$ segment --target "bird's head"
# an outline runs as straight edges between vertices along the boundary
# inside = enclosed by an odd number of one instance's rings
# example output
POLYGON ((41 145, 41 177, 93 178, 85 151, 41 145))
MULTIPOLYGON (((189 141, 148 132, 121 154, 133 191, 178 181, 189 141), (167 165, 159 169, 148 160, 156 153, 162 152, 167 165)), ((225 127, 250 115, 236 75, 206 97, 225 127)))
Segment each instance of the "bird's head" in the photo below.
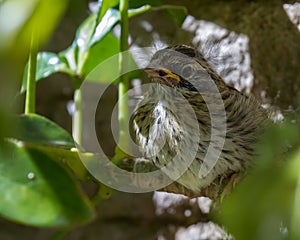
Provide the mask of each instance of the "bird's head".
POLYGON ((185 45, 180 45, 178 46, 170 47, 157 51, 152 58, 148 66, 144 70, 152 81, 158 83, 163 84, 167 86, 175 88, 179 90, 183 93, 187 92, 192 93, 190 92, 200 93, 209 91, 210 86, 218 81, 220 81, 222 85, 224 83, 220 78, 209 65, 208 63, 200 52, 193 48, 185 45))

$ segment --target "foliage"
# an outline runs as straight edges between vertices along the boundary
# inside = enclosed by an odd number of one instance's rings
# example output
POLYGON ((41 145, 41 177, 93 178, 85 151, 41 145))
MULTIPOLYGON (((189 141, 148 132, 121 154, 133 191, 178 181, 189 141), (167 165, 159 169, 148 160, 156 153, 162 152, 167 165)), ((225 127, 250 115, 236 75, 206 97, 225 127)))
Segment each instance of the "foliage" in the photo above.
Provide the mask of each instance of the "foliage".
MULTIPOLYGON (((74 141, 70 134, 50 120, 34 113, 35 97, 35 83, 42 80, 55 73, 60 72, 67 74, 72 78, 75 86, 74 100, 76 104, 76 110, 73 118, 80 117, 81 109, 81 96, 79 90, 81 84, 90 71, 101 62, 120 52, 120 46, 122 41, 111 33, 112 28, 125 17, 132 17, 150 10, 165 9, 172 15, 180 13, 181 18, 186 14, 184 8, 165 6, 159 1, 154 1, 155 7, 145 2, 129 1, 129 9, 123 7, 123 17, 118 8, 119 1, 99 0, 97 10, 84 20, 78 28, 73 42, 70 47, 58 53, 48 52, 37 52, 38 47, 43 44, 54 28, 67 6, 68 1, 26 1, 13 0, 4 2, 0 10, 0 20, 11 14, 18 15, 15 27, 6 23, 5 28, 0 28, 1 43, 0 51, 16 45, 4 45, 6 43, 20 39, 29 46, 31 38, 31 54, 23 76, 22 93, 26 92, 26 106, 25 115, 16 116, 15 123, 15 130, 6 135, 0 150, 0 187, 2 194, 0 201, 0 215, 17 222, 29 225, 48 227, 69 227, 91 221, 94 216, 94 208, 91 200, 81 188, 77 180, 78 178, 84 181, 91 179, 80 160, 74 141), (5 15, 4 10, 9 14, 5 15)), ((100 82, 111 82, 110 73, 119 71, 118 64, 112 64, 103 75, 100 82)), ((74 121, 73 130, 81 132, 81 121, 74 121)), ((133 58, 129 58, 129 64, 135 64, 133 58)), ((3 27, 3 21, 1 21, 0 27, 3 27)), ((129 29, 123 29, 127 34, 129 29)), ((80 143, 80 138, 75 140, 80 143)))
MULTIPOLYGON (((82 189, 78 180, 87 181, 91 179, 80 160, 73 137, 58 125, 44 117, 31 112, 31 113, 14 117, 14 130, 2 135, 0 141, 0 187, 2 195, 0 199, 0 215, 16 222, 29 225, 48 227, 71 227, 91 221, 95 215, 93 201, 82 189)), ((286 121, 283 125, 271 127, 258 151, 257 165, 248 178, 238 185, 233 194, 226 198, 218 215, 218 219, 238 239, 300 239, 298 228, 300 221, 300 177, 299 126, 286 121)), ((121 39, 112 34, 112 30, 122 19, 118 0, 104 0, 99 2, 97 10, 84 20, 78 28, 72 43, 68 48, 57 53, 51 52, 40 52, 33 56, 36 68, 29 64, 25 67, 21 92, 31 96, 36 94, 27 88, 57 72, 64 73, 72 78, 75 88, 74 100, 77 104, 74 118, 80 115, 81 109, 79 88, 84 79, 96 66, 110 57, 120 52, 121 39), (27 74, 34 70, 35 76, 27 74)), ((27 1, 9 0, 2 3, 0 11, 0 54, 14 47, 14 54, 24 56, 30 43, 28 39, 32 38, 37 41, 37 47, 42 45, 51 34, 68 5, 68 1, 32 0, 27 1), (14 26, 2 23, 11 15, 18 16, 14 26), (16 44, 19 40, 22 44, 16 44)), ((152 10, 165 10, 180 25, 187 14, 184 8, 165 5, 159 0, 147 1, 129 1, 128 18, 152 10)), ((97 79, 100 83, 110 83, 112 74, 120 71, 118 63, 112 63, 106 68, 97 79)), ((81 121, 74 121, 73 130, 81 131, 81 121)), ((131 55, 125 64, 136 64, 131 55)), ((100 191, 96 197, 104 198, 105 194, 100 191)), ((126 112, 126 103, 118 110, 126 112)), ((120 84, 120 79, 115 79, 115 84, 120 84)), ((102 189, 109 192, 105 185, 102 189)), ((80 143, 80 137, 76 140, 80 143)))
POLYGON ((299 123, 292 123, 287 119, 283 123, 270 127, 264 137, 261 144, 258 148, 258 155, 256 161, 256 165, 247 178, 241 182, 230 196, 223 203, 219 214, 219 219, 237 239, 299 239, 300 207, 299 195, 300 191, 300 141, 299 136, 300 128, 299 123))

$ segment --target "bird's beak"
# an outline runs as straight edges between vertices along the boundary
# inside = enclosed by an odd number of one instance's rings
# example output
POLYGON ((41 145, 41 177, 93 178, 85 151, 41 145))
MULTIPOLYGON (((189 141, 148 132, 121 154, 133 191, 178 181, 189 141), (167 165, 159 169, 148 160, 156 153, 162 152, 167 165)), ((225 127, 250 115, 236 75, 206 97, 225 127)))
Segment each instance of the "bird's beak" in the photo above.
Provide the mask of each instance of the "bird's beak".
POLYGON ((180 82, 180 77, 177 75, 173 73, 169 70, 164 68, 144 68, 144 70, 147 74, 149 78, 159 78, 163 79, 168 82, 171 81, 174 83, 176 82, 180 82))

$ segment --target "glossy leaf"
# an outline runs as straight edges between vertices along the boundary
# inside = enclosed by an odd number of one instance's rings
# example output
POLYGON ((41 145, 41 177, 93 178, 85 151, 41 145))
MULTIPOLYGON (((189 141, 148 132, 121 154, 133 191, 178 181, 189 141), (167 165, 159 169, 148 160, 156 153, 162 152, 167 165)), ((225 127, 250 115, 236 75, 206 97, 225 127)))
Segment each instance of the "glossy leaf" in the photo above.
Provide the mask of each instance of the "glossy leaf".
MULTIPOLYGON (((27 147, 26 148, 40 151, 59 163, 62 163, 66 170, 73 173, 74 174, 80 179, 85 181, 90 179, 90 176, 88 172, 82 162, 78 153, 77 148, 69 149, 71 150, 56 147, 43 145, 29 143, 27 142, 23 144, 27 147)), ((90 153, 88 153, 92 156, 94 155, 90 153)))
MULTIPOLYGON (((97 44, 91 49, 89 57, 84 68, 87 74, 86 80, 92 82, 105 83, 109 84, 115 82, 118 78, 120 76, 119 71, 119 39, 110 33, 104 37, 101 42, 97 44)), ((130 52, 127 52, 129 61, 128 65, 130 69, 136 69, 137 66, 130 52)), ((135 72, 130 72, 130 77, 135 77, 140 76, 135 72)))
MULTIPOLYGON (((75 74, 70 70, 68 66, 57 54, 49 52, 39 52, 37 58, 36 81, 38 81, 47 77, 54 73, 62 72, 67 73, 71 75, 75 74)), ((23 80, 21 92, 26 91, 27 83, 27 79, 28 65, 26 65, 23 77, 23 80)))
MULTIPOLYGON (((92 14, 82 23, 78 29, 72 46, 59 54, 60 57, 66 59, 70 68, 79 75, 85 77, 92 70, 92 66, 96 66, 108 58, 119 52, 119 40, 112 36, 110 32, 113 27, 120 21, 120 14, 118 10, 113 8, 107 8, 115 5, 116 1, 108 3, 104 1, 100 11, 106 10, 106 11, 102 18, 98 21, 98 16, 103 14, 98 12, 92 14)), ((146 5, 138 8, 129 10, 129 17, 132 17, 150 10, 150 6, 146 5)))
MULTIPOLYGON (((100 7, 97 12, 91 14, 79 27, 74 40, 71 46, 58 54, 46 52, 38 54, 36 81, 38 81, 49 76, 54 73, 59 72, 63 72, 73 76, 77 75, 83 78, 92 70, 92 66, 96 66, 100 63, 119 51, 119 46, 117 46, 117 41, 111 36, 105 38, 111 30, 120 20, 120 14, 117 9, 111 8, 117 5, 120 2, 116 0, 112 1, 99 1, 100 7), (112 42, 108 43, 107 39, 112 39, 112 42), (98 49, 102 49, 101 53, 98 49), (95 46, 99 44, 101 46, 95 46), (97 55, 94 54, 96 51, 97 55), (104 41, 104 43, 99 42, 104 41)), ((162 1, 153 1, 150 5, 143 2, 130 1, 130 7, 135 7, 128 10, 128 16, 131 17, 141 14, 152 9, 157 10, 166 9, 169 14, 179 23, 182 23, 186 15, 186 8, 168 5, 162 5, 162 1)), ((27 69, 26 67, 22 87, 22 91, 26 90, 26 85, 27 69)), ((77 87, 79 83, 75 83, 77 87)))
POLYGON ((100 4, 101 10, 99 12, 98 19, 101 19, 105 13, 108 9, 114 7, 119 4, 119 0, 98 0, 99 4, 100 4))
POLYGON ((94 44, 98 42, 120 21, 120 14, 118 10, 111 8, 106 11, 106 12, 99 23, 97 25, 93 34, 90 41, 88 42, 88 46, 89 48, 93 46, 94 44))
POLYGON ((53 146, 57 147, 68 148, 69 149, 75 147, 73 139, 69 133, 55 123, 46 118, 39 115, 33 114, 28 115, 22 115, 17 118, 16 127, 17 125, 18 131, 15 132, 15 135, 10 137, 26 142, 42 145, 53 146))
POLYGON ((71 46, 64 50, 59 53, 58 54, 61 60, 65 62, 66 62, 67 65, 69 70, 75 74, 77 73, 77 69, 78 53, 78 48, 74 42, 71 46))
MULTIPOLYGON (((102 1, 101 10, 90 15, 79 27, 74 40, 71 46, 58 54, 46 52, 41 53, 38 55, 36 80, 38 81, 49 76, 54 73, 59 72, 63 72, 73 76, 78 75, 84 77, 92 70, 92 67, 97 65, 108 58, 119 52, 119 40, 112 36, 106 36, 111 30, 120 20, 120 14, 118 10, 110 7, 116 5, 119 1, 106 2, 108 1, 102 1), (98 16, 102 16, 100 21, 98 16)), ((129 10, 129 17, 132 17, 150 10, 149 4, 138 8, 129 10)), ((26 90, 26 86, 27 68, 25 70, 22 91, 26 90)))
POLYGON ((102 19, 97 24, 97 19, 98 13, 94 13, 89 16, 79 27, 72 45, 67 49, 58 54, 60 57, 66 59, 70 68, 78 75, 85 76, 87 72, 84 68, 86 61, 90 58, 89 53, 90 49, 102 39, 117 23, 120 19, 120 15, 117 9, 108 9, 102 19))
POLYGON ((5 152, 1 148, 0 155, 0 189, 1 193, 0 204, 0 214, 8 219, 28 225, 47 227, 65 227, 83 223, 92 220, 93 216, 93 211, 89 202, 86 197, 82 194, 78 186, 64 169, 55 161, 45 154, 37 150, 27 148, 18 142, 17 143, 7 142, 5 146, 5 152))
POLYGON ((73 139, 69 133, 55 123, 48 119, 42 116, 34 114, 28 115, 22 115, 17 117, 16 125, 17 130, 13 136, 9 136, 13 139, 24 142, 24 143, 28 148, 37 150, 45 154, 56 161, 65 163, 81 180, 86 180, 88 176, 87 172, 80 159, 77 152, 72 150, 76 147, 73 139))
MULTIPOLYGON (((84 68, 86 76, 87 75, 99 64, 108 59, 119 52, 119 47, 120 43, 119 39, 110 33, 109 33, 98 43, 93 46, 90 50, 89 55, 89 57, 85 63, 84 68)), ((105 66, 99 74, 100 74, 98 79, 102 79, 101 82, 107 82, 111 80, 111 77, 112 73, 115 73, 119 71, 118 68, 118 61, 114 61, 113 63, 109 64, 105 64, 105 66)))
POLYGON ((94 13, 89 16, 89 17, 85 19, 77 29, 74 41, 72 45, 74 47, 76 47, 82 51, 84 51, 88 50, 89 43, 91 38, 94 33, 95 29, 97 25, 97 15, 98 14, 94 13))

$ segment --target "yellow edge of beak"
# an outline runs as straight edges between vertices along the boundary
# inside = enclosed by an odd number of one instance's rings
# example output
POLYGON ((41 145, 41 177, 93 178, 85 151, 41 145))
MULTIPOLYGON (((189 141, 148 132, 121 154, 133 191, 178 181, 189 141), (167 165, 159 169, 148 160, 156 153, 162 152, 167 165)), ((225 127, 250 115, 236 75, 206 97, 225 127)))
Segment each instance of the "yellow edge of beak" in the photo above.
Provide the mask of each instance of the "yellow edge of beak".
POLYGON ((146 68, 143 70, 147 73, 148 77, 160 77, 158 73, 160 71, 162 71, 166 73, 166 76, 163 77, 168 77, 173 79, 177 81, 178 82, 180 82, 180 77, 177 75, 173 73, 167 69, 163 68, 146 68))

